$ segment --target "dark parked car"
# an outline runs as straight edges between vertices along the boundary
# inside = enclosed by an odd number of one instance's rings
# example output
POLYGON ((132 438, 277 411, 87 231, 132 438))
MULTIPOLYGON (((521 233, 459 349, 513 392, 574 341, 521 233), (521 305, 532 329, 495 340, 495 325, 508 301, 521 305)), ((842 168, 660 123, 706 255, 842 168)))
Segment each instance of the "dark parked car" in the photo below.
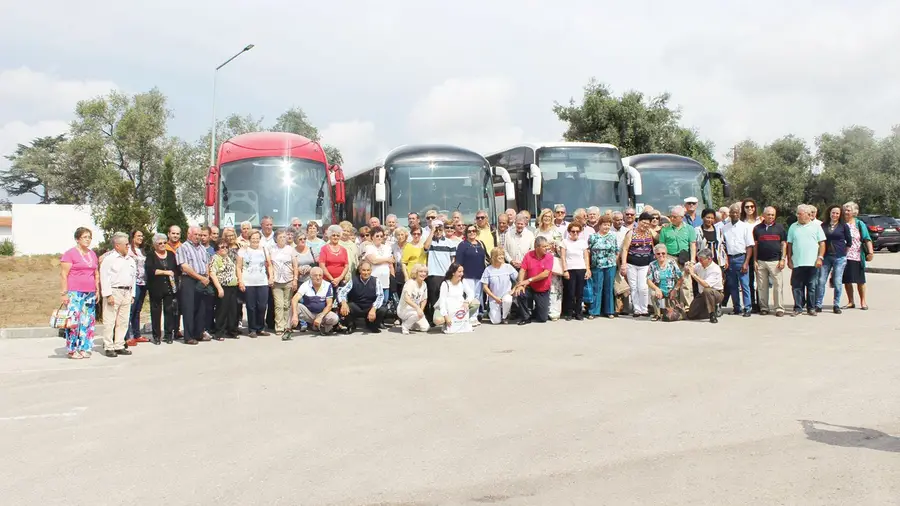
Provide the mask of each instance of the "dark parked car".
POLYGON ((876 251, 886 248, 891 252, 896 252, 900 251, 900 223, 893 217, 882 215, 865 215, 861 214, 856 217, 865 223, 871 236, 872 236, 874 249, 876 251))

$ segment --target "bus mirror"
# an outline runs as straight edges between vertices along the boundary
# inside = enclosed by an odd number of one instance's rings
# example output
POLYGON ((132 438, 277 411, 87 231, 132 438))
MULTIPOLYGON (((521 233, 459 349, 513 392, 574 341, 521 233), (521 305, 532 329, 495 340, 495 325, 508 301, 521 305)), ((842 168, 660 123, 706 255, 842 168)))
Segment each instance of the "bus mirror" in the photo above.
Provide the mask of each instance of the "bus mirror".
POLYGON ((384 183, 375 183, 375 201, 380 203, 385 202, 386 198, 386 189, 384 183))
POLYGON ((624 165, 625 169, 628 174, 628 178, 629 178, 633 189, 633 193, 635 196, 642 195, 642 178, 640 172, 629 165, 624 165))
POLYGON ((515 187, 514 183, 510 182, 504 183, 505 193, 505 197, 507 201, 515 201, 515 187))
POLYGON ((723 196, 726 198, 730 198, 732 194, 730 184, 729 184, 723 180, 723 196))
POLYGON ((205 204, 207 207, 215 206, 218 195, 218 168, 212 165, 209 169, 206 183, 205 204))
POLYGON ((542 177, 541 170, 539 166, 535 164, 530 164, 530 176, 532 180, 532 195, 540 195, 542 192, 542 177))

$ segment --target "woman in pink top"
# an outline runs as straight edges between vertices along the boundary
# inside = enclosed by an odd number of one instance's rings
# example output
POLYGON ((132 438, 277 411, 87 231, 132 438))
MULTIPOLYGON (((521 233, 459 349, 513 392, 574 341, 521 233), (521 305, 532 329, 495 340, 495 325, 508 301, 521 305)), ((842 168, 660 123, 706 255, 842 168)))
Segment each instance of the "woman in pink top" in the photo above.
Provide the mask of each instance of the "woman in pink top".
POLYGON ((93 233, 85 227, 78 227, 75 232, 76 246, 64 253, 61 259, 61 304, 66 304, 70 321, 75 322, 66 331, 66 346, 68 355, 73 359, 89 358, 92 349, 95 324, 95 312, 99 287, 99 261, 96 255, 90 248, 93 233))

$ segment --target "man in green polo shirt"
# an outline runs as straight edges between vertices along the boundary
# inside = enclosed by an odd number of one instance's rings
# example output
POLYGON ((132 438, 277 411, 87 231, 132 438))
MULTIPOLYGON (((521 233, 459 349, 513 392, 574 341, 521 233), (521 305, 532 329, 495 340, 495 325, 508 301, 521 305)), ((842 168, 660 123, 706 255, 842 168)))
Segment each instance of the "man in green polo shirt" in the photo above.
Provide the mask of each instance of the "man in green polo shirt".
MULTIPOLYGON (((696 231, 693 227, 685 223, 684 219, 685 211, 684 207, 679 205, 672 208, 670 216, 670 224, 661 229, 658 242, 666 246, 668 254, 677 260, 682 272, 686 272, 685 267, 687 263, 694 264, 696 259, 696 231)), ((683 304, 690 305, 693 299, 692 285, 687 278, 681 285, 681 296, 683 304)))

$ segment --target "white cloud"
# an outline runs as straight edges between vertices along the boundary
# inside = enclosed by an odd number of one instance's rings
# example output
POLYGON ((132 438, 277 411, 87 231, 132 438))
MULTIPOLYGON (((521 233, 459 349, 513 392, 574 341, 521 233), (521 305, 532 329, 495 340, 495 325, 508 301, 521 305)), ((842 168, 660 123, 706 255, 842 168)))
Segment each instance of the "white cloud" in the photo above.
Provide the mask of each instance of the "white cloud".
POLYGON ((498 149, 523 140, 524 132, 522 128, 513 125, 510 109, 516 94, 516 88, 510 80, 498 77, 482 77, 466 79, 458 78, 449 79, 431 89, 412 109, 408 116, 409 134, 420 142, 437 142, 457 144, 476 151, 498 149))
POLYGON ((27 124, 20 121, 13 121, 0 126, 0 156, 4 156, 0 162, 0 167, 5 166, 4 162, 8 163, 4 157, 11 154, 15 151, 18 144, 27 144, 33 139, 37 137, 57 135, 67 132, 69 125, 67 121, 61 120, 46 120, 31 124, 27 124))
POLYGON ((343 159, 343 165, 345 169, 355 169, 373 163, 379 155, 380 146, 376 138, 375 127, 374 123, 370 121, 353 120, 351 121, 330 123, 320 132, 323 144, 329 144, 340 149, 343 159))
POLYGON ((78 101, 104 94, 117 87, 114 82, 103 80, 66 79, 52 74, 34 71, 26 66, 14 69, 0 70, 0 101, 4 106, 0 113, 0 121, 22 120, 29 121, 28 117, 39 119, 55 116, 69 117, 78 101))

